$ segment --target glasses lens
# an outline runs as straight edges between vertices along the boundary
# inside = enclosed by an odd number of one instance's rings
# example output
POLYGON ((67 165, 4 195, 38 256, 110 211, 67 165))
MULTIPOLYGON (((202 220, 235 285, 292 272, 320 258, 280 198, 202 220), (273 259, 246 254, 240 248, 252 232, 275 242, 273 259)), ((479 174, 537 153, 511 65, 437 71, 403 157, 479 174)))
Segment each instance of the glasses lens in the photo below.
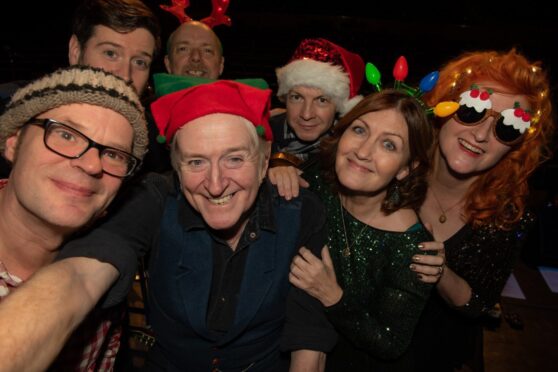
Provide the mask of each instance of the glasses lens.
POLYGON ((468 107, 462 104, 456 112, 457 119, 463 124, 468 125, 474 125, 483 120, 486 114, 486 110, 481 111, 479 114, 474 107, 468 107))
POLYGON ((523 135, 519 130, 515 129, 513 125, 506 125, 504 122, 505 118, 501 116, 496 123, 494 128, 496 137, 503 143, 512 143, 518 139, 523 135))
POLYGON ((110 148, 106 148, 102 151, 101 158, 102 166, 104 171, 109 174, 120 177, 126 176, 132 173, 135 168, 137 164, 137 160, 131 155, 125 152, 116 149, 110 148))
POLYGON ((75 158, 80 156, 81 154, 88 146, 89 141, 80 133, 66 126, 51 121, 45 134, 45 143, 50 149, 64 156, 75 158))

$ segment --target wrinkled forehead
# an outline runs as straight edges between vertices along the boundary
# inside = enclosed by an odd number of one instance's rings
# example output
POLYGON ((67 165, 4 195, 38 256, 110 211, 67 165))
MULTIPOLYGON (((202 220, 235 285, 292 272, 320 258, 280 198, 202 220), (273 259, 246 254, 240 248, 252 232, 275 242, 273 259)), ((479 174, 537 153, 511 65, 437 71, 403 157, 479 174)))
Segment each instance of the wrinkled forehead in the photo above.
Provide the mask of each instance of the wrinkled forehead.
POLYGON ((255 127, 250 121, 243 117, 237 115, 220 113, 216 113, 199 117, 187 123, 180 129, 176 132, 177 140, 184 144, 185 149, 194 147, 202 149, 219 144, 224 148, 244 148, 250 150, 254 150, 258 143, 258 136, 255 127))
POLYGON ((295 85, 289 92, 289 93, 293 94, 298 94, 308 99, 311 99, 321 97, 321 96, 328 97, 324 91, 321 88, 307 85, 295 85))

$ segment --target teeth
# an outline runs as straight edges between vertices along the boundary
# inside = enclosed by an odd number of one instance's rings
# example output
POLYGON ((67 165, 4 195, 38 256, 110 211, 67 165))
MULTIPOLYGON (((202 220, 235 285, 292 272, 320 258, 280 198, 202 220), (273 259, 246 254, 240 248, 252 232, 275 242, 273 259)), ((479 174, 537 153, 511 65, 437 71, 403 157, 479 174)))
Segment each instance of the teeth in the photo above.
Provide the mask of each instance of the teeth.
POLYGON ((223 205, 229 201, 232 198, 233 194, 229 194, 229 195, 221 197, 222 198, 208 198, 208 199, 212 204, 217 205, 223 205))
POLYGON ((459 143, 467 149, 473 152, 478 154, 482 154, 483 152, 483 150, 477 147, 473 146, 469 143, 461 139, 458 139, 459 143))
POLYGON ((199 77, 203 75, 204 72, 203 71, 195 70, 191 70, 187 73, 191 76, 199 77))

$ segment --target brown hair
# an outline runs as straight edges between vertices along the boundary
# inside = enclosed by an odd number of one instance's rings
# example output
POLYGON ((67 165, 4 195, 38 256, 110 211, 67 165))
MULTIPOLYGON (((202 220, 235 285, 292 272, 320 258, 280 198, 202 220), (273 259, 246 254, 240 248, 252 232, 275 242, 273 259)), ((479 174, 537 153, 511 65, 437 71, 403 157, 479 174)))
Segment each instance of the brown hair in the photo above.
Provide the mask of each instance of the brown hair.
POLYGON ((152 34, 155 40, 155 44, 154 57, 159 51, 161 46, 160 27, 158 19, 149 8, 140 0, 83 0, 75 10, 73 20, 72 31, 76 36, 82 48, 92 36, 94 27, 100 25, 105 26, 119 33, 127 33, 139 28, 145 28, 152 34))
POLYGON ((387 214, 394 212, 402 208, 410 208, 418 210, 425 198, 427 187, 427 178, 430 162, 430 151, 434 136, 432 127, 421 104, 415 98, 410 97, 407 93, 392 89, 386 89, 378 93, 374 93, 366 97, 344 116, 340 120, 334 128, 332 136, 322 141, 322 163, 325 179, 338 189, 340 185, 335 172, 335 162, 338 144, 342 135, 355 120, 367 113, 394 109, 403 116, 408 129, 409 151, 409 175, 399 182, 395 177, 388 186, 388 191, 382 205, 382 211, 387 214), (398 187, 399 198, 391 197, 398 187))
MULTIPOLYGON (((533 113, 532 125, 526 138, 516 146, 492 168, 480 175, 470 187, 466 195, 464 214, 467 221, 476 227, 491 224, 507 229, 517 222, 524 213, 526 198, 529 193, 527 179, 541 162, 549 158, 551 154, 548 144, 552 137, 554 129, 548 79, 547 74, 540 68, 540 62, 531 63, 514 49, 507 52, 481 51, 465 53, 452 60, 442 68, 437 86, 426 97, 428 104, 432 106, 439 102, 451 100, 458 101, 459 94, 468 89, 473 84, 482 80, 494 81, 507 89, 512 93, 525 96, 533 113)), ((438 121, 440 127, 447 119, 438 121)))

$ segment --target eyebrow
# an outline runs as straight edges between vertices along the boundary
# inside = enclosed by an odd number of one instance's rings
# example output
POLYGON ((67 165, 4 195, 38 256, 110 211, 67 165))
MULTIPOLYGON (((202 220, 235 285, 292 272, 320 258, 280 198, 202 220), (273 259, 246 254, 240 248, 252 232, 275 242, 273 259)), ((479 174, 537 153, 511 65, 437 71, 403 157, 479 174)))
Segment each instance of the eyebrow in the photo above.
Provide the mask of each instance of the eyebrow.
MULTIPOLYGON (((390 132, 384 132, 381 134, 393 136, 397 137, 401 139, 404 144, 405 142, 405 140, 403 136, 398 133, 390 132)), ((365 124, 368 128, 369 130, 370 128, 370 124, 360 118, 357 118, 353 123, 357 121, 358 121, 365 124)))
MULTIPOLYGON (((122 49, 126 48, 124 46, 113 42, 107 41, 102 41, 95 44, 95 47, 104 46, 111 46, 115 48, 122 49)), ((140 53, 139 54, 146 56, 152 59, 153 58, 152 54, 146 51, 142 50, 138 52, 140 53)))
MULTIPOLYGON (((251 151, 250 147, 246 146, 239 146, 241 147, 236 147, 230 148, 225 150, 222 156, 225 156, 235 152, 242 151, 244 151, 250 153, 251 151)), ((194 157, 207 158, 207 156, 203 154, 195 153, 183 152, 182 155, 183 158, 190 158, 194 157)))

